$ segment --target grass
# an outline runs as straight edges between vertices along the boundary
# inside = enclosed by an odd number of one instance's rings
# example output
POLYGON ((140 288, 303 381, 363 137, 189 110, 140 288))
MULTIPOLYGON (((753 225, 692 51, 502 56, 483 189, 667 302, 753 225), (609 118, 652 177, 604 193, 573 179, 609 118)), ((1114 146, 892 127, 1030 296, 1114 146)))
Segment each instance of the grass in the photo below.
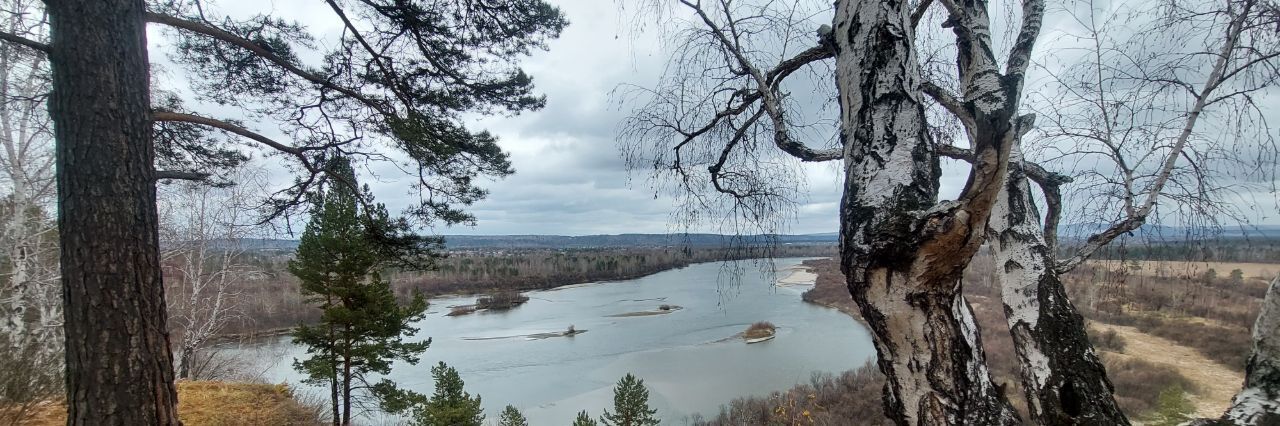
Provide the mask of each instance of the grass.
POLYGON ((751 324, 744 333, 744 338, 749 339, 767 337, 774 334, 776 327, 771 323, 762 321, 751 324))
MULTIPOLYGON (((288 386, 281 384, 236 383, 212 381, 204 382, 183 381, 178 383, 179 417, 185 426, 276 425, 282 426, 315 425, 323 423, 325 411, 324 406, 300 400, 288 386)), ((60 403, 44 405, 38 414, 26 424, 43 426, 66 425, 65 406, 60 403)))

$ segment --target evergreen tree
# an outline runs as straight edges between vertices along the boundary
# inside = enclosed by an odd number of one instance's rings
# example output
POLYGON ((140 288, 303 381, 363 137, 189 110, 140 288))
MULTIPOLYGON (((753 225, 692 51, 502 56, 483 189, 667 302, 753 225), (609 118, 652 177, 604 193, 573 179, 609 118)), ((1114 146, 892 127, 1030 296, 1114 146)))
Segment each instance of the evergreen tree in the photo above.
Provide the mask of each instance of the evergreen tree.
POLYGON ((415 424, 427 426, 479 426, 483 421, 485 416, 481 407, 481 399, 478 395, 473 397, 464 391, 464 383, 455 369, 441 362, 434 366, 431 370, 435 385, 435 391, 429 400, 419 408, 415 415, 415 424))
POLYGON ((1191 420, 1190 415, 1194 413, 1195 408, 1186 397, 1185 392, 1180 386, 1175 385, 1160 392, 1156 409, 1147 420, 1146 424, 1154 426, 1173 426, 1182 424, 1191 420))
POLYGON ((655 416, 656 410, 649 408, 648 403, 649 394, 642 381, 628 372, 617 384, 614 389, 614 413, 605 410, 600 422, 606 426, 651 426, 658 425, 659 421, 655 416))
POLYGON ((588 413, 584 410, 585 411, 580 411, 571 426, 598 426, 598 423, 593 419, 589 417, 588 413))
POLYGON ((401 228, 388 218, 384 206, 368 203, 367 187, 364 194, 354 191, 355 177, 347 161, 339 158, 329 165, 346 184, 335 183, 313 198, 313 214, 303 234, 294 260, 289 263, 289 271, 299 278, 303 295, 323 311, 317 324, 299 326, 293 334, 294 343, 307 347, 308 358, 295 361, 295 368, 306 374, 311 384, 329 384, 334 424, 350 424, 353 404, 374 403, 389 412, 403 411, 421 396, 397 388, 394 383, 383 379, 375 383, 369 381, 371 374, 384 375, 390 372, 391 363, 398 360, 414 364, 431 341, 407 342, 403 338, 412 336, 418 331, 410 325, 423 317, 427 302, 418 294, 405 306, 398 303, 387 281, 381 278, 378 269, 405 258, 423 254, 407 248, 416 245, 414 236, 400 235, 401 228), (353 395, 354 389, 367 389, 362 395, 353 395))
POLYGON ((529 426, 529 423, 522 413, 515 407, 511 405, 507 405, 501 415, 499 422, 499 426, 529 426))

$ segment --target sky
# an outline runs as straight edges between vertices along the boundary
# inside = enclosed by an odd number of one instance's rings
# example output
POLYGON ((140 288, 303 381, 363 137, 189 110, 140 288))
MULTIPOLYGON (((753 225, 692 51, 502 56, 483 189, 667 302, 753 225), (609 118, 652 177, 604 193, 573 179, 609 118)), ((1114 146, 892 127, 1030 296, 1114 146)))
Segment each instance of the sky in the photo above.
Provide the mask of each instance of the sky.
MULTIPOLYGON (((476 226, 440 227, 429 231, 441 234, 546 234, 569 235, 681 232, 685 229, 672 227, 673 199, 652 190, 644 171, 627 172, 616 141, 620 123, 637 105, 625 103, 614 92, 623 84, 654 87, 670 54, 652 31, 638 32, 629 16, 619 11, 618 2, 606 0, 552 0, 565 14, 570 24, 556 41, 523 61, 523 69, 534 78, 537 92, 547 95, 546 108, 516 116, 475 117, 471 124, 473 130, 486 129, 498 135, 502 148, 510 153, 515 175, 481 183, 491 194, 467 210, 477 216, 476 226)), ((799 200, 794 219, 782 232, 795 234, 837 232, 840 179, 836 163, 802 165, 807 190, 799 200)), ((331 14, 302 0, 223 0, 215 4, 223 12, 233 16, 267 12, 305 24, 322 38, 334 36, 339 28, 331 14)), ((395 173, 377 173, 377 178, 365 177, 378 200, 396 212, 417 200, 406 189, 409 182, 395 179, 395 173)), ((953 198, 963 184, 968 169, 945 161, 941 197, 953 198)), ((164 74, 162 84, 182 91, 181 70, 164 74)), ((160 31, 148 33, 155 51, 165 51, 167 40, 160 31)), ((276 185, 285 185, 291 178, 265 160, 276 185)), ((197 110, 211 109, 234 116, 234 111, 218 111, 218 106, 204 105, 197 110)), ((165 65, 166 58, 152 54, 153 63, 165 65)), ((268 126, 259 126, 255 129, 269 135, 275 131, 268 126)), ((1280 223, 1258 215, 1258 221, 1280 223)))

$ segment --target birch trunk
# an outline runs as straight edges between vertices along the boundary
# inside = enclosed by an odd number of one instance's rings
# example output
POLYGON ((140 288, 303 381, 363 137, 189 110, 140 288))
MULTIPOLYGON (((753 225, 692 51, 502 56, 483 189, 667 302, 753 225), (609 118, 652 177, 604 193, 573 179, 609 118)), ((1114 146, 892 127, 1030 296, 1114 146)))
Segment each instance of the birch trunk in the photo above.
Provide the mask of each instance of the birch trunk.
POLYGON ((999 138, 982 146, 965 196, 960 201, 937 204, 939 164, 926 126, 918 65, 914 50, 907 2, 877 2, 839 1, 835 15, 836 77, 842 116, 841 138, 845 149, 845 190, 841 203, 841 259, 849 290, 873 333, 880 368, 887 378, 885 396, 886 412, 897 424, 1017 424, 1018 418, 1002 394, 993 385, 982 353, 979 333, 967 303, 960 295, 960 275, 979 245, 1002 172, 999 138))
POLYGON ((1020 149, 1015 144, 1012 148, 1008 177, 989 221, 989 236, 1006 316, 1015 347, 1030 416, 1038 424, 1121 425, 1129 423, 1112 396, 1113 388, 1087 337, 1083 318, 1070 302, 1054 268, 1054 259, 1039 223, 1039 217, 1022 164, 1020 149))

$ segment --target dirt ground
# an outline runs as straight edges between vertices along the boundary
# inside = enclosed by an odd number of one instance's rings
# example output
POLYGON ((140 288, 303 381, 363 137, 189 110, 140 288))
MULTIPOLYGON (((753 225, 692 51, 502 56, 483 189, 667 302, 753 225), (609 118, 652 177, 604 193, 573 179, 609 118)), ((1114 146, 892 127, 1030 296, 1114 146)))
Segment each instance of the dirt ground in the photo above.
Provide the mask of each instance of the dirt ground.
POLYGON ((1197 415, 1201 417, 1215 418, 1221 415, 1229 405, 1231 399, 1240 388, 1244 379, 1243 374, 1234 371, 1205 357, 1192 348, 1179 345, 1172 341, 1140 332, 1135 327, 1120 326, 1094 322, 1090 322, 1093 327, 1099 330, 1114 329, 1125 341, 1124 353, 1115 355, 1125 357, 1135 357, 1151 363, 1164 364, 1176 369, 1183 375, 1197 385, 1197 391, 1187 396, 1197 408, 1197 415))

